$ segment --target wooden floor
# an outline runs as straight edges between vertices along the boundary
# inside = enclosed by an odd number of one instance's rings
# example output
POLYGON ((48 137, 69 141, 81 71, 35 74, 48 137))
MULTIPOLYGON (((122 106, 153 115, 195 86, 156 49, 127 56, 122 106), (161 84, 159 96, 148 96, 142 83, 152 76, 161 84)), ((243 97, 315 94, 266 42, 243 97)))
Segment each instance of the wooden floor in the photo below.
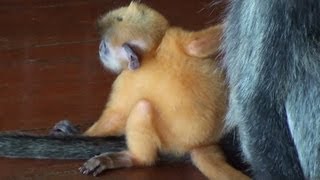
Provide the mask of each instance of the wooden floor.
MULTIPOLYGON (((114 76, 104 70, 98 60, 97 52, 99 40, 95 28, 95 21, 102 13, 118 6, 128 4, 129 0, 27 0, 0 0, 0 7, 0 131, 20 130, 46 133, 53 124, 62 119, 68 119, 84 128, 88 126, 97 119, 107 99, 114 76)), ((79 175, 77 168, 83 162, 79 161, 47 161, 0 159, 0 179, 85 179, 89 177, 79 175)), ((218 22, 221 18, 217 15, 221 10, 222 5, 209 6, 210 0, 187 1, 183 0, 150 0, 145 2, 165 15, 173 25, 178 25, 190 29, 198 29, 218 22)), ((191 165, 178 164, 171 166, 163 166, 148 168, 108 171, 101 178, 117 179, 205 179, 198 170, 191 165)))

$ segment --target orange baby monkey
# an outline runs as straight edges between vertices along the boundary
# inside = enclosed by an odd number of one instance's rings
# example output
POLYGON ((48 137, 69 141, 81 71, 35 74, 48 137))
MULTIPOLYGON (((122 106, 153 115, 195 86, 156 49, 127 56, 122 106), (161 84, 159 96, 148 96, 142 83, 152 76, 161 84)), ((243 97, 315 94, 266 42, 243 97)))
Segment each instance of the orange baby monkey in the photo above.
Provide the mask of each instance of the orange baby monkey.
POLYGON ((98 24, 102 39, 99 52, 101 60, 105 67, 119 74, 113 84, 113 88, 106 107, 98 121, 85 132, 86 136, 97 136, 101 137, 110 136, 126 135, 128 150, 114 153, 107 152, 89 159, 79 170, 84 174, 91 174, 96 175, 107 169, 140 166, 149 166, 154 164, 159 152, 171 153, 178 156, 190 153, 193 162, 201 172, 211 179, 250 179, 246 175, 235 169, 226 162, 223 153, 218 144, 222 132, 227 105, 228 90, 224 81, 225 76, 217 60, 218 50, 222 28, 218 25, 199 31, 187 31, 177 27, 171 27, 163 16, 147 6, 133 1, 128 7, 123 7, 112 11, 101 17, 98 24))

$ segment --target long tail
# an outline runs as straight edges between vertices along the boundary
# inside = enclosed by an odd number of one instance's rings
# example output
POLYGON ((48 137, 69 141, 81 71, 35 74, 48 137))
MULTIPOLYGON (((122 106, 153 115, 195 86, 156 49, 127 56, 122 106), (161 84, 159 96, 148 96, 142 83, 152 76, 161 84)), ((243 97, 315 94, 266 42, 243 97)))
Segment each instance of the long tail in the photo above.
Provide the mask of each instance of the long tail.
MULTIPOLYGON (((107 137, 103 138, 91 137, 79 136, 81 135, 73 136, 50 136, 46 135, 42 136, 30 134, 16 133, 0 133, 0 157, 17 158, 44 159, 57 159, 72 160, 85 160, 90 158, 96 155, 107 152, 116 152, 121 151, 127 149, 126 142, 124 137, 107 137)), ((167 154, 159 154, 158 163, 163 164, 169 164, 175 162, 187 162, 190 160, 189 156, 178 157, 167 154)))
MULTIPOLYGON (((0 133, 0 157, 19 158, 44 159, 66 159, 75 160, 88 159, 96 155, 107 152, 118 152, 127 149, 126 142, 124 136, 120 137, 108 137, 104 138, 88 137, 78 135, 64 136, 51 136, 45 135, 41 136, 37 135, 13 132, 14 133, 0 133)), ((236 131, 232 131, 223 138, 220 144, 225 152, 228 158, 227 158, 229 162, 239 169, 244 170, 248 169, 248 166, 241 157, 239 148, 238 139, 235 135, 236 131)), ((175 162, 186 162, 190 160, 189 156, 184 156, 179 158, 165 154, 160 154, 158 162, 165 164, 175 162)))
POLYGON ((99 138, 79 136, 44 136, 32 135, 16 133, 0 133, 0 157, 21 158, 44 159, 88 159, 95 155, 105 152, 111 152, 120 151, 126 149, 126 143, 124 137, 115 137, 99 138))

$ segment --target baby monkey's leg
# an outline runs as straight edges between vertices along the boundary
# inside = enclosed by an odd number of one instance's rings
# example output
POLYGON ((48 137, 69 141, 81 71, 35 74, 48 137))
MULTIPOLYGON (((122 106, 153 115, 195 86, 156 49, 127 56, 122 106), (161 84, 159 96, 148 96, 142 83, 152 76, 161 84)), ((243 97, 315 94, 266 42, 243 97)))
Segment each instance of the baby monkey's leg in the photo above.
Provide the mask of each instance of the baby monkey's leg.
POLYGON ((110 108, 106 108, 108 109, 105 109, 100 117, 89 129, 85 131, 84 135, 87 136, 105 137, 108 136, 117 136, 122 135, 124 134, 125 126, 126 122, 125 117, 121 112, 121 111, 114 110, 110 108))
POLYGON ((218 145, 211 145, 209 146, 197 148, 191 151, 191 157, 193 162, 202 173, 206 175, 209 179, 226 180, 246 180, 250 179, 250 178, 241 172, 237 170, 227 163, 224 157, 224 155, 222 151, 218 145))
POLYGON ((155 118, 154 111, 151 104, 147 101, 141 99, 136 105, 131 112, 127 122, 126 133, 128 147, 129 149, 127 151, 111 153, 105 153, 94 157, 88 160, 79 170, 84 174, 90 174, 97 175, 103 171, 107 169, 111 169, 128 167, 137 166, 145 166, 154 164, 156 160, 157 156, 157 152, 160 142, 153 125, 153 119, 155 118))
POLYGON ((153 165, 157 157, 157 152, 160 145, 160 141, 155 129, 154 125, 154 121, 157 117, 151 103, 145 100, 140 100, 136 105, 136 106, 131 113, 128 121, 126 129, 127 143, 130 153, 134 156, 136 165, 153 165))

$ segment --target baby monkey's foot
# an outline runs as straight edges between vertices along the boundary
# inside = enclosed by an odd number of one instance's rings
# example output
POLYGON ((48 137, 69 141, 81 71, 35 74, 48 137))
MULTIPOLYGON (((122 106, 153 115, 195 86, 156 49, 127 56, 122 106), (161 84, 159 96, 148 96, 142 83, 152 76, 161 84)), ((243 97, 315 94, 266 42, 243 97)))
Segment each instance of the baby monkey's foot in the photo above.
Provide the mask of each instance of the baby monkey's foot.
POLYGON ((79 171, 83 174, 87 175, 91 174, 94 176, 96 176, 100 174, 104 171, 108 169, 114 169, 119 168, 132 167, 133 165, 133 161, 131 156, 129 152, 125 151, 121 152, 109 153, 104 153, 96 156, 90 159, 86 162, 84 163, 82 167, 79 168, 79 171))
POLYGON ((70 121, 66 120, 62 120, 55 124, 55 125, 51 130, 49 134, 55 136, 67 136, 76 135, 80 133, 79 129, 73 125, 70 121))

